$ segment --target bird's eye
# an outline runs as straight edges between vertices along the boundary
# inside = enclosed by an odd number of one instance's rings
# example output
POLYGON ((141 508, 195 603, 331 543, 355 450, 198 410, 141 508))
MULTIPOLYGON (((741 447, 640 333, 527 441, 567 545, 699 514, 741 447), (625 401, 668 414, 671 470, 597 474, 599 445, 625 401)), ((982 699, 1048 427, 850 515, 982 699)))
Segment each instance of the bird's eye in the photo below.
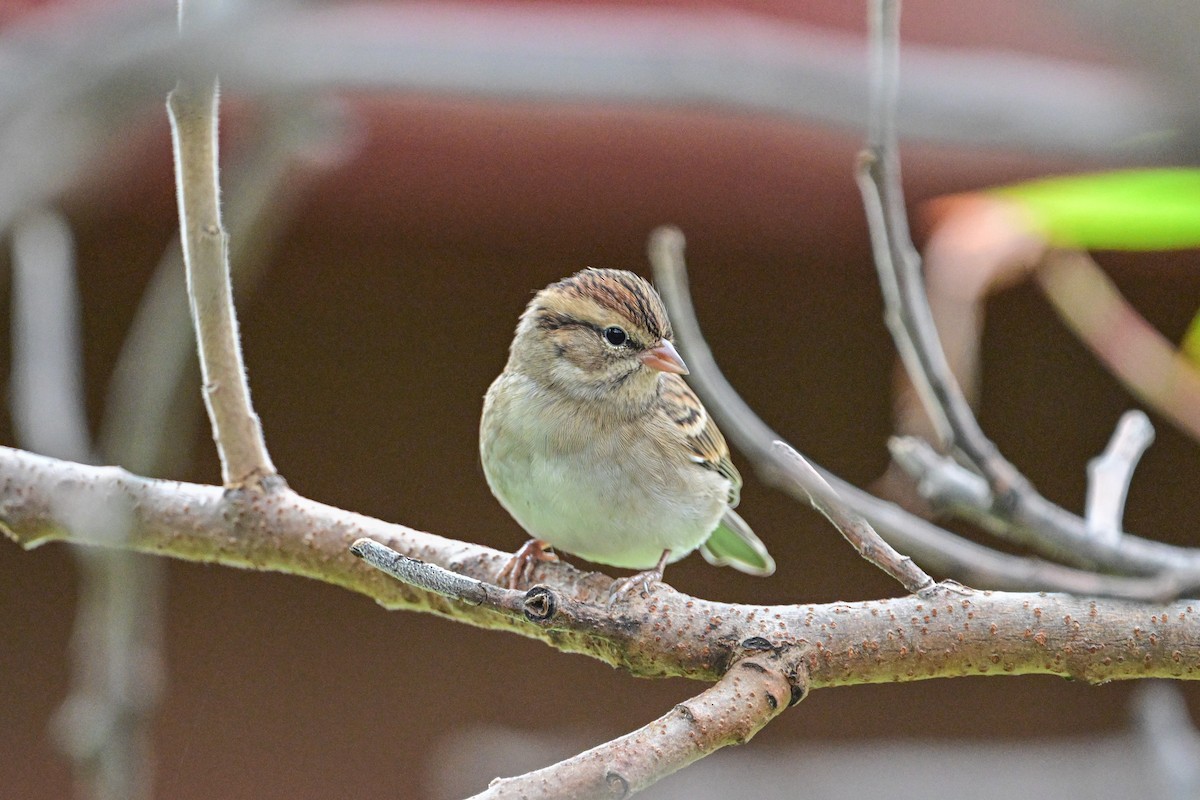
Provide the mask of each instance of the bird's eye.
POLYGON ((617 347, 626 343, 628 337, 626 333, 622 328, 615 326, 611 326, 604 329, 603 334, 606 341, 612 346, 617 347))

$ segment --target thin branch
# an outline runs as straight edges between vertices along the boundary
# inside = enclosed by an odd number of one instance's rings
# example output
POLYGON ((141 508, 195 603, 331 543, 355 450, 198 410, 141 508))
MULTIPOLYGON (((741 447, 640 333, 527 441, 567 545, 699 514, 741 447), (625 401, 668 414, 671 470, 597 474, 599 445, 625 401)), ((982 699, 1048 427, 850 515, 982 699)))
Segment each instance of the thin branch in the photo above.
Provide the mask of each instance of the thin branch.
POLYGON ((888 449, 896 463, 910 476, 916 480, 918 494, 939 509, 947 508, 956 509, 966 507, 979 510, 986 513, 993 505, 993 497, 986 480, 978 474, 967 469, 951 458, 938 452, 924 439, 912 436, 894 436, 889 439, 888 449))
POLYGON ((1130 410, 1123 413, 1104 452, 1088 463, 1088 485, 1085 516, 1090 534, 1112 543, 1121 535, 1126 497, 1137 463, 1154 438, 1154 429, 1147 415, 1139 410, 1130 410))
MULTIPOLYGON (((196 413, 201 406, 193 388, 199 379, 194 330, 191 318, 180 242, 177 236, 166 248, 143 295, 111 376, 97 439, 106 463, 116 463, 141 474, 163 476, 177 473, 189 458, 196 413)), ((226 171, 223 213, 231 240, 238 245, 230 255, 231 279, 235 291, 243 299, 254 291, 263 273, 280 228, 288 220, 290 207, 301 193, 280 191, 297 160, 318 148, 324 149, 337 134, 335 121, 322 109, 285 107, 267 112, 255 127, 262 132, 226 171)))
POLYGON ((873 0, 870 13, 873 62, 869 149, 860 157, 858 177, 886 307, 885 317, 902 358, 934 424, 947 446, 987 480, 993 501, 988 529, 1054 558, 1079 567, 1142 575, 1172 572, 1181 585, 1192 585, 1200 579, 1200 551, 1168 546, 1124 534, 1112 543, 1089 536, 1085 520, 1044 499, 983 433, 947 363, 937 334, 921 274, 921 262, 910 240, 901 184, 895 123, 895 87, 898 80, 899 4, 893 0, 873 0))
POLYGON ((1091 682, 1142 677, 1200 678, 1200 602, 1144 603, 1041 593, 980 592, 953 586, 881 601, 803 605, 759 606, 715 602, 687 596, 661 585, 648 598, 632 597, 610 613, 606 608, 611 577, 578 571, 563 562, 542 565, 546 585, 555 594, 554 612, 537 621, 499 608, 454 601, 392 580, 349 554, 350 545, 365 536, 405 555, 484 582, 493 582, 510 554, 390 524, 311 501, 285 488, 265 493, 140 478, 114 467, 90 467, 0 447, 0 523, 11 538, 28 547, 55 540, 130 549, 172 557, 311 577, 367 594, 388 607, 425 611, 477 626, 520 633, 567 652, 580 652, 642 676, 677 676, 716 681, 735 661, 759 649, 804 646, 811 688, 982 674, 1054 674, 1091 682), (129 537, 115 541, 95 520, 124 515, 129 537))
POLYGON ((227 252, 227 236, 221 226, 217 169, 217 81, 181 80, 168 97, 183 248, 189 299, 199 347, 204 397, 221 462, 223 484, 230 488, 268 488, 277 475, 266 448, 260 420, 252 408, 233 303, 227 252))
MULTIPOLYGON (((745 448, 762 463, 769 463, 771 477, 781 482, 787 492, 809 503, 830 521, 862 557, 898 581, 910 592, 920 591, 934 584, 934 580, 907 557, 899 553, 878 535, 864 516, 851 508, 833 487, 830 481, 789 444, 779 438, 754 416, 742 414, 738 431, 750 428, 755 436, 769 436, 768 442, 756 441, 754 448, 745 448)), ((702 385, 716 370, 715 362, 700 336, 686 287, 685 240, 681 231, 672 227, 659 227, 652 232, 648 244, 648 256, 673 319, 678 316, 676 326, 689 357, 696 361, 695 371, 702 385)), ((729 410, 729 404, 721 403, 722 410, 729 410)))
POLYGON ((812 506, 826 517, 864 558, 899 582, 911 593, 918 593, 934 585, 935 581, 909 558, 899 553, 878 535, 867 520, 850 509, 843 500, 807 460, 784 441, 775 441, 775 450, 781 454, 791 480, 806 493, 812 506))
MULTIPOLYGON (((518 595, 524 597, 526 593, 486 583, 420 560, 409 557, 367 538, 359 538, 350 547, 350 552, 377 569, 408 585, 455 600, 475 605, 481 605, 489 601, 489 590, 493 591, 493 597, 500 595, 511 598, 518 595)), ((502 605, 510 607, 514 604, 509 602, 502 605)))
MULTIPOLYGON (((893 545, 908 552, 925 565, 974 585, 1000 589, 1065 591, 1080 595, 1157 599, 1163 597, 1164 583, 1158 580, 1104 576, 1035 559, 1009 555, 959 537, 895 505, 871 495, 816 465, 817 472, 832 486, 848 507, 867 519, 893 545)), ((764 481, 806 503, 808 499, 788 476, 773 443, 783 439, 755 414, 722 374, 702 334, 689 293, 682 234, 676 228, 664 227, 652 232, 649 250, 656 280, 691 371, 689 381, 720 422, 724 433, 751 461, 764 481)))
POLYGON ((717 683, 642 728, 556 764, 516 777, 494 780, 486 791, 473 796, 470 800, 555 800, 568 797, 577 800, 610 800, 628 797, 723 747, 744 744, 777 715, 803 698, 803 661, 794 654, 768 652, 751 655, 737 662, 717 683))
MULTIPOLYGON (((1001 536, 1008 534, 1008 524, 994 514, 995 500, 985 480, 949 457, 939 453, 923 440, 912 437, 895 437, 888 444, 897 464, 916 480, 918 492, 935 507, 969 521, 992 533, 1001 536)), ((1084 582, 1090 574, 1095 590, 1081 593, 1138 599, 1163 600, 1188 595, 1200 588, 1200 581, 1194 573, 1165 571, 1154 575, 1143 577, 1112 576, 1095 573, 1077 573, 1084 582)))

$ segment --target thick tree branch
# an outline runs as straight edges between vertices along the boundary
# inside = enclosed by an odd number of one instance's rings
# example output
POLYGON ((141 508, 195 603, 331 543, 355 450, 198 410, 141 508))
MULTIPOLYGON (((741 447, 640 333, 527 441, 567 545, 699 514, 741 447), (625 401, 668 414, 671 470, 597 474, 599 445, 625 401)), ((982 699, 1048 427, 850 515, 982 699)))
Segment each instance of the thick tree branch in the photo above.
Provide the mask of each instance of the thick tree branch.
POLYGON ((644 727, 554 765, 516 777, 494 780, 487 790, 474 796, 470 800, 555 800, 568 797, 577 800, 610 800, 627 797, 721 748, 746 743, 771 720, 803 697, 803 662, 794 652, 753 654, 733 665, 717 683, 644 727))
POLYGON ((485 606, 462 603, 401 584, 362 563, 348 552, 353 541, 366 536, 409 556, 491 584, 509 556, 489 548, 439 537, 320 504, 286 489, 264 493, 141 478, 113 467, 90 467, 0 447, 0 521, 11 538, 28 547, 55 540, 120 547, 184 559, 303 575, 365 593, 387 607, 426 611, 478 626, 516 632, 569 652, 584 653, 642 676, 676 675, 715 681, 738 659, 763 647, 804 647, 811 688, 992 673, 1046 673, 1090 681, 1148 677, 1200 678, 1200 602, 1151 603, 941 588, 922 596, 849 603, 777 606, 730 604, 689 597, 662 585, 647 598, 635 597, 609 613, 606 608, 611 577, 579 572, 563 562, 543 565, 548 587, 558 596, 557 612, 535 622, 485 606), (95 520, 116 515, 129 519, 128 538, 114 541, 95 520))

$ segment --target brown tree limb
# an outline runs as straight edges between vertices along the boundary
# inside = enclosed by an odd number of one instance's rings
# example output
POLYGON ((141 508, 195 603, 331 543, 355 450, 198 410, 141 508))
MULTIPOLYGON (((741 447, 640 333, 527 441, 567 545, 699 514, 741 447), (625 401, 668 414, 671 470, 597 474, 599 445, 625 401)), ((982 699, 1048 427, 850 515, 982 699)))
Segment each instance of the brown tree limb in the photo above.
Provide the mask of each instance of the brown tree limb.
POLYGON ((494 780, 486 791, 473 796, 470 800, 555 800, 568 797, 577 800, 610 800, 629 796, 721 748, 746 743, 773 718, 803 698, 804 665, 794 652, 768 652, 751 655, 735 663, 714 685, 640 729, 551 766, 515 777, 494 780))
POLYGON ((562 562, 543 565, 547 588, 556 595, 555 612, 536 622, 486 606, 455 601, 396 582, 351 556, 349 546, 366 536, 403 554, 490 584, 509 557, 506 553, 388 523, 314 502, 286 489, 264 493, 141 478, 113 467, 91 467, 0 447, 0 522, 9 536, 27 548, 55 540, 132 549, 176 558, 301 575, 365 593, 387 607, 426 611, 480 627, 513 631, 568 652, 580 652, 644 677, 673 675, 715 681, 738 659, 760 648, 803 647, 811 688, 981 674, 1053 674, 1092 682, 1145 677, 1200 679, 1200 601, 1145 603, 1038 593, 981 592, 953 587, 888 600, 806 605, 756 606, 695 599, 661 585, 648 598, 634 597, 609 612, 606 608, 611 577, 582 573, 562 562), (128 538, 114 541, 95 520, 109 515, 128 516, 128 538))
POLYGON ((222 482, 228 488, 266 488, 277 475, 266 448, 261 422, 253 410, 241 351, 229 273, 227 239, 220 217, 217 151, 217 124, 218 92, 216 78, 210 80, 182 79, 167 98, 176 170, 177 194, 189 299, 199 347, 204 396, 222 466, 222 482))

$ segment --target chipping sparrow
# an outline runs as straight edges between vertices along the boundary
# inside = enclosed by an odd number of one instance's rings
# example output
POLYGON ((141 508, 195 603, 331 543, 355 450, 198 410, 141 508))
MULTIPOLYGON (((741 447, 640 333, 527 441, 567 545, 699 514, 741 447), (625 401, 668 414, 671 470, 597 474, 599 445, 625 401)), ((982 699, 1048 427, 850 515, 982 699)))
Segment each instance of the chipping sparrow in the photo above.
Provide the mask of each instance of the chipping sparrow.
POLYGON ((647 590, 662 577, 663 567, 699 548, 707 561, 757 575, 772 575, 775 563, 746 523, 733 510, 742 483, 721 433, 681 376, 688 370, 673 345, 671 327, 659 296, 647 281, 627 271, 588 268, 537 293, 520 318, 505 369, 487 390, 479 433, 482 462, 491 492, 534 539, 522 547, 499 575, 514 588, 537 561, 554 559, 548 545, 597 563, 647 571, 613 585, 614 598, 640 583, 647 590))

